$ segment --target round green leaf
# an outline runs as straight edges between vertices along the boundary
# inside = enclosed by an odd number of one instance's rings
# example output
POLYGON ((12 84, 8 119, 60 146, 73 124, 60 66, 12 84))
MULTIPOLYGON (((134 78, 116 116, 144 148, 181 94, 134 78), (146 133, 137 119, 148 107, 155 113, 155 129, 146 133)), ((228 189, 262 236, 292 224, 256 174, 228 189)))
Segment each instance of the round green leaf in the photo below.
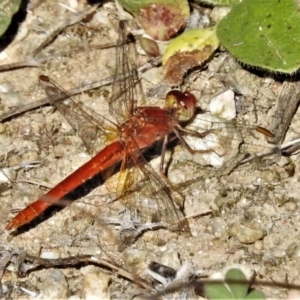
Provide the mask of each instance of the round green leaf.
POLYGON ((282 1, 274 0, 244 0, 243 2, 234 6, 231 11, 217 26, 217 35, 221 42, 229 51, 232 55, 242 62, 246 64, 280 72, 291 73, 296 71, 300 66, 300 58, 299 54, 300 48, 300 12, 299 8, 294 0, 286 0, 282 1))
POLYGON ((212 283, 208 283, 206 284, 205 285, 205 292, 207 296, 208 299, 216 300, 220 299, 227 299, 227 300, 231 299, 235 299, 232 293, 227 288, 223 283, 218 283, 216 284, 212 283))
POLYGON ((240 269, 234 268, 228 271, 225 276, 225 282, 227 282, 229 290, 231 291, 234 296, 235 299, 244 299, 246 296, 248 291, 248 287, 247 280, 244 274, 240 269), (235 281, 243 281, 246 283, 232 283, 235 281))
POLYGON ((21 3, 21 0, 0 0, 0 37, 4 33, 10 24, 11 20, 11 19, 13 16, 18 10, 21 3))

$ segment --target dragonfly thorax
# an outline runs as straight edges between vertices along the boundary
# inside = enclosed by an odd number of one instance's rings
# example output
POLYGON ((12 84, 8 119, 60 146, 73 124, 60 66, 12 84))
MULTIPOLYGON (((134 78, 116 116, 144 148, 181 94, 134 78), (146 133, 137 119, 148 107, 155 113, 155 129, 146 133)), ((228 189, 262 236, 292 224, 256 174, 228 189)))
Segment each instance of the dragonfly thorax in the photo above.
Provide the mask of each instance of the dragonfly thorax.
POLYGON ((149 147, 153 143, 162 139, 167 135, 173 131, 174 125, 178 123, 178 117, 177 110, 170 108, 148 107, 138 107, 134 112, 133 116, 125 122, 120 126, 121 134, 120 139, 126 144, 132 141, 141 149, 149 147))

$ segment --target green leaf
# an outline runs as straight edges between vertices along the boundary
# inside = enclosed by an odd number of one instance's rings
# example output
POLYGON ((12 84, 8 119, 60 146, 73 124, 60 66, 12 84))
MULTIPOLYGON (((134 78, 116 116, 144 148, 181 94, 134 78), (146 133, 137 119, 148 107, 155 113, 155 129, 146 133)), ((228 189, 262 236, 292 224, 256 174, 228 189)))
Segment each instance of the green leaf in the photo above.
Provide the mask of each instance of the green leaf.
POLYGON ((286 0, 282 1, 274 0, 244 0, 243 2, 234 6, 231 11, 217 26, 217 35, 221 42, 235 58, 246 64, 284 73, 294 73, 300 66, 300 58, 299 54, 300 46, 300 12, 299 8, 294 0, 286 0))
POLYGON ((230 290, 234 296, 234 299, 245 299, 246 296, 248 291, 248 286, 246 277, 243 272, 240 269, 234 268, 228 271, 225 276, 225 282, 227 283, 230 290), (231 281, 243 281, 246 283, 234 283, 231 281))
POLYGON ((209 27, 211 28, 200 29, 200 28, 192 30, 187 31, 171 41, 166 50, 162 58, 162 64, 166 64, 167 60, 176 53, 181 52, 186 52, 186 51, 190 52, 196 50, 203 50, 207 46, 211 46, 213 52, 219 45, 219 41, 216 35, 216 27, 209 27))
POLYGON ((208 299, 235 299, 233 295, 226 287, 223 283, 213 284, 215 283, 209 283, 205 285, 205 292, 207 296, 208 299))
POLYGON ((224 283, 215 283, 217 284, 209 283, 205 284, 205 291, 208 298, 213 300, 220 299, 225 299, 248 300, 265 300, 265 295, 260 291, 254 290, 248 294, 249 284, 244 273, 240 269, 236 268, 232 268, 227 271, 225 275, 224 283))
POLYGON ((219 46, 219 41, 216 35, 215 26, 210 28, 200 29, 191 30, 184 33, 171 41, 166 50, 163 56, 162 60, 164 77, 171 85, 178 85, 181 81, 183 76, 186 71, 195 66, 199 65, 208 59, 219 46))
POLYGON ((11 20, 11 19, 13 16, 18 10, 21 3, 21 0, 0 0, 0 37, 4 33, 10 24, 11 20))

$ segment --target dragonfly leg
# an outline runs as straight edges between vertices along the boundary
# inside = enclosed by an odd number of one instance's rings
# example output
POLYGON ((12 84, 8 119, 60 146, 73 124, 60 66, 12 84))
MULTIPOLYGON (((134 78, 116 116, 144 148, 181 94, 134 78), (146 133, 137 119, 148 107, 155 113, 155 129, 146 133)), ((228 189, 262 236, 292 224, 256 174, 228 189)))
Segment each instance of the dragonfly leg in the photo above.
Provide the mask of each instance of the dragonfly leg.
POLYGON ((160 166, 160 170, 159 170, 161 174, 165 176, 164 164, 165 158, 166 148, 169 141, 169 138, 167 134, 164 138, 161 152, 161 159, 160 166))
MULTIPOLYGON (((162 147, 161 156, 160 170, 159 171, 162 177, 169 187, 171 187, 172 190, 176 191, 176 192, 180 197, 180 198, 184 199, 184 195, 175 187, 166 175, 166 173, 164 169, 164 162, 166 150, 167 145, 169 141, 169 137, 167 136, 165 136, 162 147)), ((182 207, 182 203, 179 202, 181 201, 177 201, 175 200, 181 209, 182 207)))
POLYGON ((180 125, 176 125, 177 132, 179 135, 179 131, 188 135, 200 138, 204 138, 205 137, 211 133, 212 133, 213 130, 207 130, 203 132, 200 133, 200 132, 193 131, 182 127, 180 125))
POLYGON ((179 140, 186 149, 192 154, 196 153, 197 151, 191 148, 188 144, 180 134, 178 130, 174 130, 174 132, 179 140))
POLYGON ((188 130, 185 129, 180 126, 177 126, 176 129, 173 130, 176 135, 176 136, 187 150, 192 154, 199 153, 207 153, 213 151, 211 150, 198 150, 192 149, 189 145, 184 139, 179 132, 180 131, 196 137, 203 138, 212 132, 208 130, 204 132, 200 133, 188 130))

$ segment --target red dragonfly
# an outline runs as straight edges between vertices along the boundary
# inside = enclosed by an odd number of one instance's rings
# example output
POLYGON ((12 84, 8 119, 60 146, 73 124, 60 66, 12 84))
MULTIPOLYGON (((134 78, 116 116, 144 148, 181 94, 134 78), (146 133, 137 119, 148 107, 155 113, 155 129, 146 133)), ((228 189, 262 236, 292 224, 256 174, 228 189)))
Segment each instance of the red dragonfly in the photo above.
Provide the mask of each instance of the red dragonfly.
MULTIPOLYGON (((16 215, 7 226, 5 230, 14 230, 31 221, 56 202, 97 174, 105 172, 120 163, 120 170, 117 188, 117 197, 126 207, 137 212, 142 222, 153 222, 162 224, 172 230, 189 231, 183 212, 184 198, 172 188, 168 180, 156 173, 148 163, 143 154, 148 149, 157 143, 163 143, 162 151, 161 170, 163 170, 163 161, 165 149, 171 135, 175 136, 182 142, 186 144, 181 136, 181 132, 189 132, 181 126, 187 125, 194 116, 196 107, 196 99, 191 93, 174 90, 167 94, 164 108, 148 106, 136 107, 138 79, 134 65, 128 61, 129 46, 126 42, 126 37, 124 23, 120 21, 120 31, 117 52, 117 65, 122 74, 127 74, 124 80, 115 83, 113 87, 114 93, 109 102, 110 112, 117 121, 117 125, 104 117, 97 114, 77 100, 69 97, 67 92, 63 92, 46 76, 41 76, 40 80, 46 84, 46 91, 49 95, 59 92, 65 94, 67 101, 50 101, 67 120, 83 141, 88 151, 92 154, 104 144, 108 145, 89 161, 49 191, 16 215)), ((256 130, 268 135, 273 136, 267 130, 256 126, 256 130)), ((209 131, 202 133, 193 132, 193 136, 202 137, 207 135, 209 131)))
MULTIPOLYGON (((31 221, 53 204, 94 176, 110 169, 119 163, 121 164, 117 190, 118 199, 129 209, 137 210, 142 222, 158 222, 176 230, 187 230, 183 212, 183 198, 170 187, 166 180, 157 174, 146 161, 142 153, 154 144, 161 141, 166 146, 170 134, 174 133, 179 137, 179 131, 183 130, 180 124, 182 122, 186 123, 194 115, 196 103, 195 97, 190 92, 170 91, 166 97, 165 108, 147 106, 143 107, 136 107, 136 86, 138 82, 137 76, 134 66, 127 58, 128 52, 124 24, 121 20, 119 38, 117 50, 117 65, 121 72, 128 75, 123 81, 115 83, 113 87, 114 94, 109 102, 110 112, 119 123, 115 124, 104 117, 97 114, 77 100, 71 98, 65 93, 67 100, 50 102, 67 120, 82 139, 87 149, 92 153, 101 145, 106 144, 107 146, 86 163, 41 197, 16 215, 7 226, 5 230, 14 230, 31 221)), ((50 95, 58 92, 58 87, 46 76, 40 76, 40 80, 46 84, 46 93, 50 95)))

